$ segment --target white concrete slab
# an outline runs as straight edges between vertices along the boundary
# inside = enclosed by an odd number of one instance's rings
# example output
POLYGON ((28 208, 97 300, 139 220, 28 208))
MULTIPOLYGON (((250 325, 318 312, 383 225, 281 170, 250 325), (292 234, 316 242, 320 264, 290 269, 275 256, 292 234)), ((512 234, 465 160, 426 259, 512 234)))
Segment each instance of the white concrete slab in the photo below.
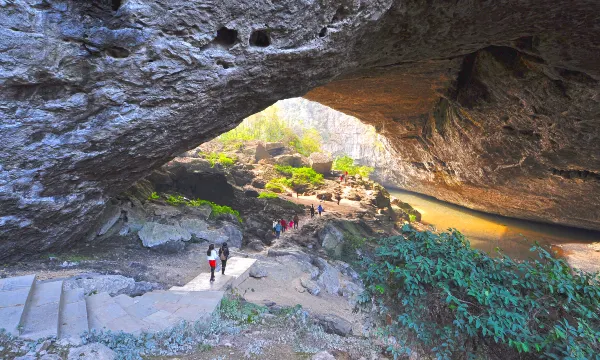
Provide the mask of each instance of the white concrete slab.
POLYGON ((63 281, 56 281, 54 282, 39 282, 34 285, 32 291, 31 299, 24 313, 23 330, 20 337, 27 339, 34 340, 47 337, 58 337, 59 327, 59 321, 63 281))
POLYGON ((21 326, 24 319, 24 311, 31 296, 31 290, 35 280, 35 275, 28 275, 17 277, 0 279, 0 329, 4 329, 9 333, 15 336, 19 335, 21 326))
POLYGON ((235 287, 245 280, 248 276, 250 268, 255 264, 256 259, 248 258, 232 257, 227 262, 225 273, 223 276, 220 272, 215 273, 215 282, 210 282, 210 273, 202 273, 185 285, 181 287, 173 287, 169 290, 178 291, 214 291, 225 290, 230 286, 235 287))
POLYGON ((65 339, 78 339, 84 332, 89 330, 87 308, 83 289, 78 288, 78 289, 69 290, 63 292, 63 300, 60 314, 59 333, 59 337, 65 339))

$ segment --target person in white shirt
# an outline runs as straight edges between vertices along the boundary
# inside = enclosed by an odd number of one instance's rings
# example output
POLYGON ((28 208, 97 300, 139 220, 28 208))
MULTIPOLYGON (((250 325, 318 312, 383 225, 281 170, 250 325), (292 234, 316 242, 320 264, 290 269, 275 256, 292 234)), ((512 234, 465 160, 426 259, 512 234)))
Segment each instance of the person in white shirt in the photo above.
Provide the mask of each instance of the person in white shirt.
POLYGON ((214 282, 215 281, 215 277, 214 273, 216 268, 216 263, 218 256, 218 254, 213 244, 210 244, 207 253, 207 259, 209 263, 209 265, 211 269, 211 275, 210 282, 214 282))

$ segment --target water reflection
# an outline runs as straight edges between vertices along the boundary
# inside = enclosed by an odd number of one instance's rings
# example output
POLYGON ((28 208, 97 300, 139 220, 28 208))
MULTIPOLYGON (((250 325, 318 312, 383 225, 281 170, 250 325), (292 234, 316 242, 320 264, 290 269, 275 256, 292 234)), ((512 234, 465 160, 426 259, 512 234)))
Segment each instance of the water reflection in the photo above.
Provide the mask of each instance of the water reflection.
POLYGON ((462 232, 470 241, 472 246, 481 250, 491 253, 495 253, 495 248, 499 247, 505 253, 516 259, 526 259, 532 255, 529 251, 531 244, 536 241, 544 245, 553 245, 567 243, 588 243, 600 241, 600 232, 540 223, 483 213, 440 201, 430 197, 392 188, 389 193, 404 202, 408 203, 422 213, 422 223, 433 225, 440 231, 450 228, 455 228, 462 232))

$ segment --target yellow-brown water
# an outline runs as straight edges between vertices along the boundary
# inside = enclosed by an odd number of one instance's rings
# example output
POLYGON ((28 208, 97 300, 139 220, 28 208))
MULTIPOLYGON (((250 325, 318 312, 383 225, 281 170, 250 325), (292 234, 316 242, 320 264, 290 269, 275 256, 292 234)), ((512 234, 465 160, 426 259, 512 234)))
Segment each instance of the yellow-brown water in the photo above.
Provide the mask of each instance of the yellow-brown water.
POLYGON ((509 256, 519 259, 525 259, 531 256, 529 249, 535 241, 543 245, 556 245, 568 243, 588 243, 600 241, 600 232, 560 226, 535 222, 511 218, 475 211, 459 206, 440 201, 430 197, 405 191, 393 189, 390 194, 411 205, 422 214, 422 223, 435 226, 438 231, 454 228, 458 230, 468 238, 473 247, 494 254, 497 247, 509 256))

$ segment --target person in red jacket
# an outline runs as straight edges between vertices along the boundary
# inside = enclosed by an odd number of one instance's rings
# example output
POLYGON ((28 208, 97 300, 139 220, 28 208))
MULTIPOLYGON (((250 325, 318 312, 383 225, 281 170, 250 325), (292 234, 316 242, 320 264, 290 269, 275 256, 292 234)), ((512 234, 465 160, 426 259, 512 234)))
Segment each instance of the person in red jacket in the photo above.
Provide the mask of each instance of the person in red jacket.
POLYGON ((285 232, 287 229, 287 222, 283 219, 281 219, 280 222, 282 226, 282 232, 285 232))

